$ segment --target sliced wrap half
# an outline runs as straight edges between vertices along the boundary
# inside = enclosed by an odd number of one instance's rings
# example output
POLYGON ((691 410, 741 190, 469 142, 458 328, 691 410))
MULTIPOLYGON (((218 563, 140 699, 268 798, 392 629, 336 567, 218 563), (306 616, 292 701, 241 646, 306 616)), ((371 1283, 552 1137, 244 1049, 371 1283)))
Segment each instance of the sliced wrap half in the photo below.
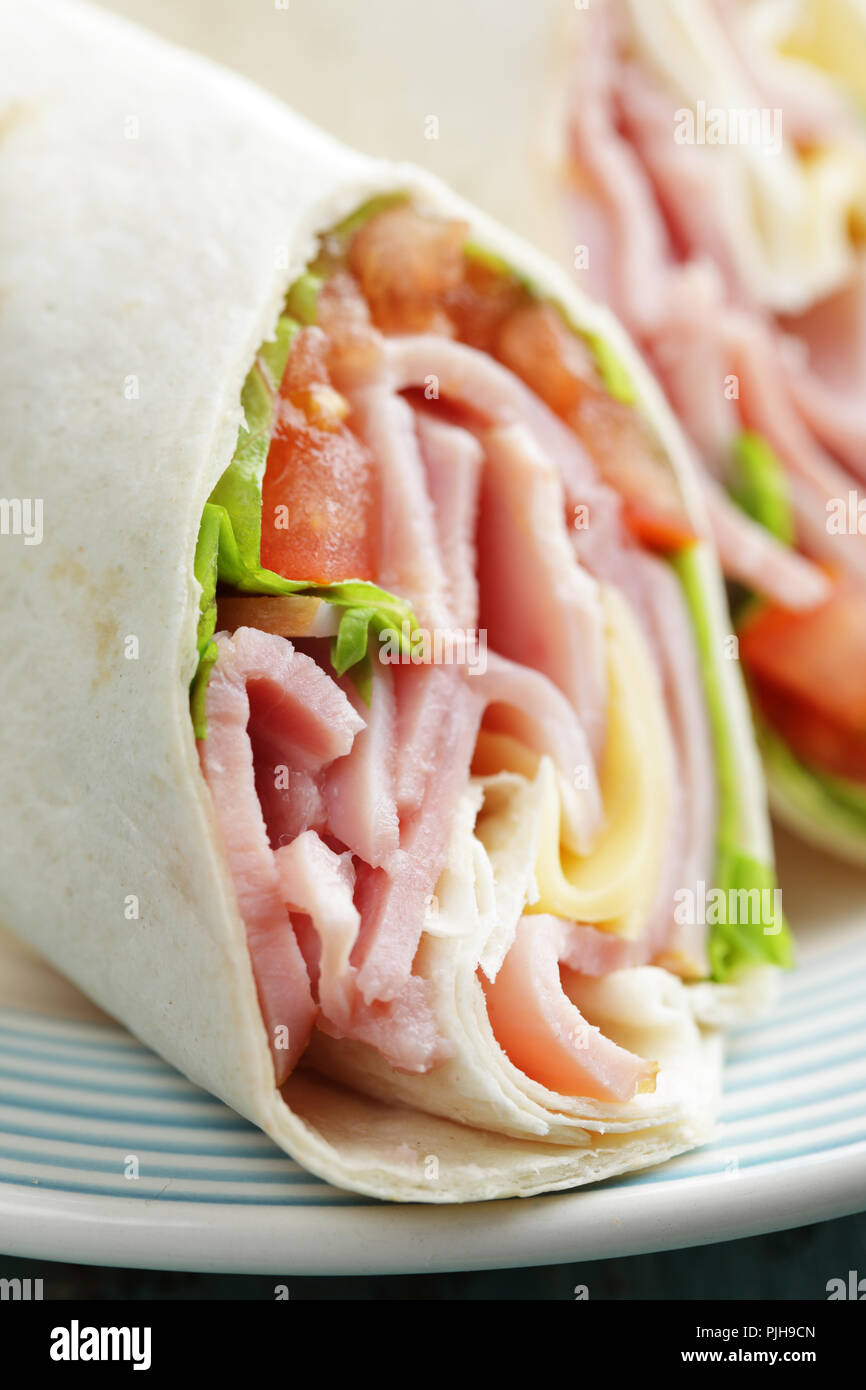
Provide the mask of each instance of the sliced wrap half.
POLYGON ((37 2, 2 11, 3 97, 0 370, 9 533, 3 537, 3 828, 0 873, 1 918, 138 1036, 263 1129, 302 1164, 340 1186, 390 1198, 449 1202, 553 1190, 661 1161, 711 1133, 720 1080, 719 1026, 759 1006, 790 951, 776 896, 761 779, 717 565, 687 451, 656 386, 613 317, 581 298, 568 276, 416 168, 373 161, 343 148, 246 83, 82 5, 37 2))

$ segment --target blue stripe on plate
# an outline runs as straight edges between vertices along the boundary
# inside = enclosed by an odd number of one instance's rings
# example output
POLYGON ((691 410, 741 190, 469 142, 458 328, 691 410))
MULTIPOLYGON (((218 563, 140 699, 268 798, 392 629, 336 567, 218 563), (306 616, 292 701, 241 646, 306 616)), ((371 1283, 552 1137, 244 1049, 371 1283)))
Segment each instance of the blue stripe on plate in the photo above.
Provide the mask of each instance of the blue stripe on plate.
MULTIPOLYGON (((313 1207, 367 1205, 369 1199, 335 1191, 278 1153, 265 1136, 185 1079, 114 1024, 70 1021, 0 1010, 0 1185, 29 1185, 35 1189, 157 1201, 313 1207), (129 1153, 138 1156, 141 1176, 136 1182, 124 1179, 124 1162, 129 1153)), ((715 1142, 658 1168, 611 1180, 603 1186, 657 1184, 713 1175, 735 1182, 737 1173, 762 1167, 773 1170, 809 1157, 845 1150, 866 1155, 866 940, 809 960, 801 972, 784 980, 780 1004, 771 1015, 731 1034, 722 1119, 715 1142)))

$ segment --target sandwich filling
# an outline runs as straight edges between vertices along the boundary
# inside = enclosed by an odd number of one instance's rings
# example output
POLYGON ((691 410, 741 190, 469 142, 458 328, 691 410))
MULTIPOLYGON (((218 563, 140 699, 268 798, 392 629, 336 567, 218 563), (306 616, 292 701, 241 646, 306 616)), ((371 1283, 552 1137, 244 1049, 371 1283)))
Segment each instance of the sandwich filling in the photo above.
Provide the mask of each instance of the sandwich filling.
POLYGON ((278 1086, 302 1060, 314 1031, 368 1045, 403 1072, 428 1072, 451 1054, 417 960, 424 935, 437 930, 437 887, 470 792, 472 856, 489 870, 488 799, 504 780, 533 788, 537 862, 502 949, 477 969, 496 1042, 525 1075, 563 1094, 619 1103, 655 1086, 656 1064, 607 1037, 578 1003, 582 983, 634 965, 657 964, 686 979, 728 979, 755 962, 787 963, 788 936, 774 906, 772 869, 745 852, 722 690, 722 643, 703 602, 702 540, 621 365, 601 341, 575 330, 558 308, 470 240, 468 229, 396 197, 377 200, 322 237, 316 259, 290 290, 272 341, 263 345, 243 390, 245 419, 234 458, 205 508, 195 561, 200 586, 199 663, 190 700, 201 760, 243 919, 278 1086), (746 913, 697 911, 708 891, 749 903, 746 913))

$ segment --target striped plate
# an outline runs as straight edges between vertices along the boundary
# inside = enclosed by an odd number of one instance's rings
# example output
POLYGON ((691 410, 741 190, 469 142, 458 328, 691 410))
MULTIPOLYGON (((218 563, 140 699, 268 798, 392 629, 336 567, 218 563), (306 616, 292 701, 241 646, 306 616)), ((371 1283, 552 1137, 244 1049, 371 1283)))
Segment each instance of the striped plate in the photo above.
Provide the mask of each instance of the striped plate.
POLYGON ((390 1206, 334 1190, 282 1156, 262 1134, 170 1068, 17 947, 0 942, 0 1244, 7 1254, 118 1265, 246 1272, 301 1273, 376 1273, 503 1266, 609 1256, 719 1240, 842 1215, 866 1206, 866 888, 863 877, 788 844, 781 846, 786 902, 802 944, 801 968, 786 980, 780 1005, 772 1017, 731 1036, 722 1122, 715 1143, 659 1168, 567 1194, 457 1208, 390 1206), (127 1177, 128 1155, 139 1159, 138 1178, 127 1177))

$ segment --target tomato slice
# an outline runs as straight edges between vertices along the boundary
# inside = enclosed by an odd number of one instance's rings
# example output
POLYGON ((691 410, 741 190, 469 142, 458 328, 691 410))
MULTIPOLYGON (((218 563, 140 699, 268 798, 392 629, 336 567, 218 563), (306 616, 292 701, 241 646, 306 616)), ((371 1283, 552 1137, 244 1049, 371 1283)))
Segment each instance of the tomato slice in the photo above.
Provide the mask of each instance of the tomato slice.
POLYGON ((463 247, 468 231, 466 223, 426 216, 409 205, 401 205, 383 211, 370 218, 355 235, 349 249, 349 268, 358 280, 374 321, 385 332, 404 332, 447 331, 448 325, 442 309, 443 298, 463 281, 463 247))
POLYGON ((536 302, 517 309, 502 324, 496 354, 513 371, 556 413, 566 420, 580 409, 587 395, 602 395, 592 354, 587 344, 567 329, 551 305, 536 302))
POLYGON ((866 733, 857 733, 843 727, 800 700, 753 680, 751 687, 757 706, 767 721, 803 763, 841 778, 866 784, 866 733))
POLYGON ((261 558, 263 566, 288 579, 305 579, 322 584, 354 578, 375 580, 377 564, 376 477, 373 459, 344 423, 349 405, 332 387, 326 365, 327 341, 320 329, 311 326, 300 331, 292 348, 280 388, 263 485, 261 558))
POLYGON ((764 603, 747 618, 740 631, 740 654, 745 665, 764 687, 770 687, 784 696, 793 697, 824 718, 854 734, 866 734, 866 588, 847 578, 838 579, 828 599, 811 610, 791 610, 764 603))

